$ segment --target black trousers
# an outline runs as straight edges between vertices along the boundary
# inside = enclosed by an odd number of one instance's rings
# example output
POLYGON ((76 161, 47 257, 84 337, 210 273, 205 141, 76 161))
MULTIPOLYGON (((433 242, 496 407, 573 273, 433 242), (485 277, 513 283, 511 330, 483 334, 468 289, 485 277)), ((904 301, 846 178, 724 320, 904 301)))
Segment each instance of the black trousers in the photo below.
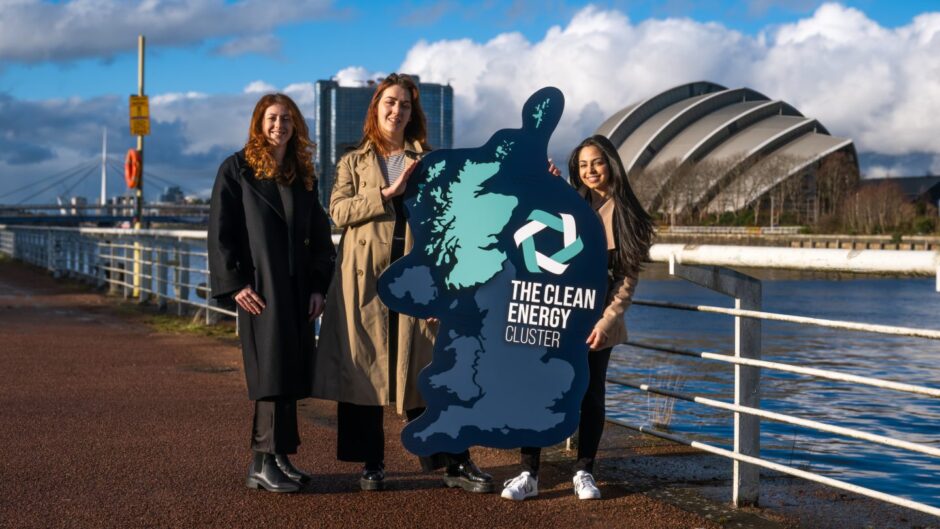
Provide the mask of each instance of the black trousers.
MULTIPOLYGON (((574 471, 582 470, 590 473, 594 473, 594 463, 605 425, 605 405, 606 373, 612 349, 607 348, 588 352, 589 382, 588 387, 581 405, 581 410, 578 434, 578 455, 574 467, 574 471)), ((528 471, 533 475, 537 475, 539 470, 541 447, 522 447, 521 452, 521 466, 524 471, 528 471)))
MULTIPOLYGON (((383 420, 384 406, 374 405, 360 405, 339 401, 337 411, 337 458, 342 461, 359 462, 373 465, 384 461, 385 441, 383 420)), ((420 458, 422 469, 427 472, 450 465, 466 462, 470 457, 468 450, 457 454, 448 454, 442 453, 420 458)), ((423 407, 405 411, 408 421, 412 421, 424 411, 423 407)))
POLYGON ((296 400, 288 399, 273 398, 255 401, 255 412, 253 422, 251 445, 253 451, 275 454, 295 454, 300 443, 297 421, 296 400))
MULTIPOLYGON (((374 465, 384 461, 384 450, 385 446, 383 416, 385 407, 377 405, 360 405, 339 401, 337 411, 337 458, 342 461, 359 462, 374 465)), ((399 314, 390 310, 388 320, 388 352, 389 394, 393 396, 397 393, 397 373, 399 314)), ((390 263, 404 255, 405 229, 406 224, 402 196, 393 197, 396 218, 390 255, 390 263)), ((469 460, 469 450, 458 454, 433 454, 432 456, 419 458, 423 470, 427 472, 453 464, 459 464, 469 460)), ((415 420, 423 411, 423 407, 405 411, 408 421, 415 420)))

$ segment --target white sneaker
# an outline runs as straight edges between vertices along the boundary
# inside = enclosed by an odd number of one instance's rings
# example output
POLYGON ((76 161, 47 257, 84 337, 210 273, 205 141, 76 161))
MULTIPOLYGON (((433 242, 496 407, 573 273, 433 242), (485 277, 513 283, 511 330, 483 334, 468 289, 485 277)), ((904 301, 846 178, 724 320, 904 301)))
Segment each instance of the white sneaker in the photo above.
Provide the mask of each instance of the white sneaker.
POLYGON ((595 499, 601 499, 601 494, 591 473, 583 471, 578 471, 573 478, 574 492, 580 500, 595 499))
POLYGON ((504 488, 501 494, 501 498, 518 501, 537 496, 538 492, 538 478, 530 475, 529 471, 524 471, 518 476, 504 482, 504 488))

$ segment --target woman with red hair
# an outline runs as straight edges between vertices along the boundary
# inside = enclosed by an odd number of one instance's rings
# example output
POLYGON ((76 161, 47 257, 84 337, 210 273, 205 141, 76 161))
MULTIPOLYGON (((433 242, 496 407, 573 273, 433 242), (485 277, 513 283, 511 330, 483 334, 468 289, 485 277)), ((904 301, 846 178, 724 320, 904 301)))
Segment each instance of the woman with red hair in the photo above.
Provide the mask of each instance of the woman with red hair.
POLYGON ((256 401, 250 449, 254 452, 246 481, 247 486, 275 492, 295 492, 310 481, 310 476, 294 467, 287 455, 296 453, 300 441, 297 428, 296 401, 310 396, 316 346, 311 322, 321 314, 335 256, 328 219, 319 202, 312 159, 314 146, 309 138, 307 126, 296 104, 285 94, 266 94, 256 104, 250 121, 248 141, 242 150, 228 157, 220 166, 212 193, 208 235, 208 256, 212 296, 222 302, 235 302, 239 316, 238 323, 249 399, 256 401))

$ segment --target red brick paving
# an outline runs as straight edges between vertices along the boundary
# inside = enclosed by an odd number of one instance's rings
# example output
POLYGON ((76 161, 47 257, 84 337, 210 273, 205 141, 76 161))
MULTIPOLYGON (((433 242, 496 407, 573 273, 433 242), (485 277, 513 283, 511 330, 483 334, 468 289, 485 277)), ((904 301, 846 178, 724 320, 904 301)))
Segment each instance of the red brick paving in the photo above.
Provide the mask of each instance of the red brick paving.
MULTIPOLYGON (((366 493, 358 491, 358 466, 335 461, 335 403, 313 400, 302 403, 301 437, 304 442, 294 463, 316 475, 311 488, 302 494, 278 495, 246 489, 243 482, 249 457, 248 438, 251 410, 240 369, 240 354, 234 341, 155 332, 136 317, 119 314, 115 300, 56 280, 41 272, 8 261, 0 263, 0 528, 234 528, 251 527, 306 528, 411 527, 492 528, 499 527, 718 528, 714 523, 645 496, 601 483, 605 500, 581 503, 572 496, 567 473, 551 465, 543 469, 541 496, 516 504, 493 495, 478 495, 441 487, 439 476, 422 474, 415 459, 397 443, 402 422, 392 412, 387 413, 387 461, 392 491, 366 493)), ((516 473, 514 452, 474 448, 474 459, 501 481, 516 473)))

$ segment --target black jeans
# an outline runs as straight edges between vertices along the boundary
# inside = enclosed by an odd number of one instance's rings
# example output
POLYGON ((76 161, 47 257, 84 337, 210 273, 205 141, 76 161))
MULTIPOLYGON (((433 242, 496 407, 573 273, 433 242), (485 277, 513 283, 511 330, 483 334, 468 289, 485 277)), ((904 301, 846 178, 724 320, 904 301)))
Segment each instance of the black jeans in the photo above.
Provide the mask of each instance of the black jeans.
MULTIPOLYGON (((581 412, 579 426, 578 453, 577 460, 574 466, 574 471, 582 470, 590 473, 594 473, 594 463, 605 425, 605 405, 606 373, 612 348, 588 352, 589 382, 588 387, 581 405, 581 412)), ((528 471, 534 476, 538 474, 540 459, 541 447, 522 447, 521 452, 521 466, 524 471, 528 471)))
POLYGON ((253 422, 251 445, 253 451, 275 454, 295 454, 300 443, 297 421, 296 400, 277 398, 271 398, 255 401, 255 412, 253 422))
MULTIPOLYGON (((376 405, 360 405, 339 401, 337 411, 337 458, 342 461, 376 464, 384 461, 385 438, 383 420, 384 406, 376 405)), ((470 457, 468 450, 457 454, 448 454, 442 453, 420 458, 422 469, 427 472, 450 465, 466 462, 470 457)), ((425 409, 422 408, 406 410, 406 417, 410 421, 418 417, 425 409)))

